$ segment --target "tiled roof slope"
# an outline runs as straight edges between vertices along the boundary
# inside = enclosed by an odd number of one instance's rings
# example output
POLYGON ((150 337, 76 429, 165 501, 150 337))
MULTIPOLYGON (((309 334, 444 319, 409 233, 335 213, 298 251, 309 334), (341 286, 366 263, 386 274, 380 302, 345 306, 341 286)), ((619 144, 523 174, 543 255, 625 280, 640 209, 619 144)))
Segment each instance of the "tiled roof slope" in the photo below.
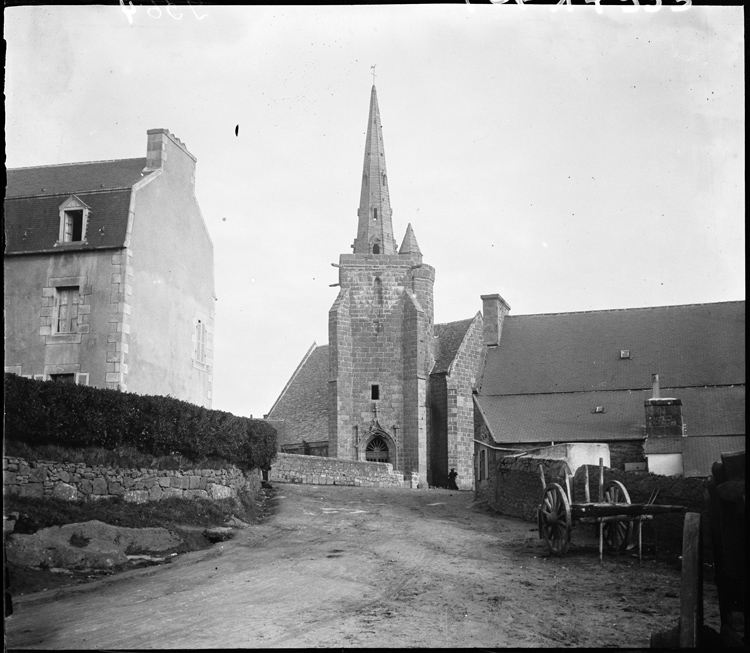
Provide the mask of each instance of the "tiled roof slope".
MULTIPOLYGON (((568 442, 637 439, 644 437, 645 414, 644 401, 651 397, 651 390, 611 391, 494 396, 477 396, 476 400, 496 442, 505 443, 560 441, 568 442), (605 412, 595 413, 596 406, 602 406, 605 412)), ((687 432, 691 436, 740 436, 745 434, 745 386, 733 387, 662 389, 662 396, 675 396, 682 400, 682 412, 687 432)))
POLYGON ((722 453, 741 451, 746 450, 745 437, 689 437, 684 439, 683 454, 683 472, 686 477, 706 477, 711 475, 711 468, 714 462, 720 462, 722 453))
POLYGON ((5 206, 6 254, 21 254, 45 251, 83 250, 107 247, 123 247, 125 239, 132 186, 150 173, 144 173, 146 158, 129 159, 8 169, 5 206), (86 232, 86 242, 55 248, 59 233, 59 206, 71 195, 75 195, 91 209, 86 232))
POLYGON ((470 319, 434 325, 435 347, 435 363, 431 373, 447 372, 450 366, 457 354, 459 348, 468 330, 475 318, 470 319))
POLYGON ((284 441, 278 444, 289 444, 300 443, 303 439, 309 442, 326 440, 328 436, 327 410, 328 404, 329 345, 315 347, 303 360, 286 387, 266 417, 270 420, 282 420, 286 422, 284 430, 284 441))
POLYGON ((7 183, 6 198, 30 196, 72 194, 81 192, 128 188, 143 178, 143 171, 146 165, 146 158, 127 159, 8 169, 7 173, 7 183))
POLYGON ((652 373, 659 373, 661 384, 673 387, 738 384, 745 384, 745 301, 574 313, 506 316, 499 346, 488 351, 480 395, 494 395, 636 389, 650 387, 652 373), (620 360, 620 350, 630 350, 630 359, 620 360))
POLYGON ((86 243, 72 243, 63 247, 55 247, 59 234, 59 207, 69 195, 61 196, 30 198, 21 198, 6 200, 5 207, 5 218, 6 254, 21 254, 45 251, 83 250, 107 247, 122 247, 125 241, 131 192, 129 189, 102 193, 76 193, 76 197, 90 207, 86 236, 86 243))

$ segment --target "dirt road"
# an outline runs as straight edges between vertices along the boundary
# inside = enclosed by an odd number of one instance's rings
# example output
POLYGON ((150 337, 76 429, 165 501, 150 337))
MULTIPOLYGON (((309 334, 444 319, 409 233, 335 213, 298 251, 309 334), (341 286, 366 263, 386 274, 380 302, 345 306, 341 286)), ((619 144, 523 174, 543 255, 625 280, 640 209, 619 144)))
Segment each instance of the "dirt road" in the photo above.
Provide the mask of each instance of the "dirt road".
MULTIPOLYGON (((547 557, 546 545, 538 538, 534 524, 487 513, 474 505, 472 493, 437 490, 389 490, 277 484, 274 514, 262 524, 240 531, 237 539, 179 557, 172 564, 134 571, 85 585, 20 598, 6 624, 6 645, 11 648, 92 648, 424 647, 647 647, 650 632, 675 625, 679 611, 680 571, 664 562, 645 561, 640 567, 633 557, 607 558, 599 565, 595 539, 581 529, 574 530, 572 549, 564 558, 547 557)), ((706 584, 706 621, 710 626, 716 590, 706 584)))

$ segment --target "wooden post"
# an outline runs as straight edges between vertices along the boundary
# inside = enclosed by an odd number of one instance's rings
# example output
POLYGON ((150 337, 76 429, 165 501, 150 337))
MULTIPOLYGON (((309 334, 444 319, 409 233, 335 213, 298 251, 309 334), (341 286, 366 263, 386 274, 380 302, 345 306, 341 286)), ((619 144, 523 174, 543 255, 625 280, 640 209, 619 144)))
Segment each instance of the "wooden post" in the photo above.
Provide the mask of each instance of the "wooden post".
POLYGON ((584 465, 585 473, 585 499, 586 503, 590 503, 590 495, 589 480, 589 476, 588 465, 584 465))
POLYGON ((639 565, 642 564, 642 529, 643 519, 641 515, 638 520, 638 553, 639 565))
POLYGON ((599 561, 601 565, 603 561, 603 521, 599 520, 599 561))
POLYGON ((683 545, 681 585, 680 639, 679 644, 680 648, 695 648, 699 646, 701 631, 703 624, 703 602, 702 591, 703 587, 700 521, 700 513, 689 512, 685 516, 683 535, 683 545))
POLYGON ((601 504, 604 499, 604 487, 603 464, 603 458, 599 457, 599 479, 598 500, 601 504))

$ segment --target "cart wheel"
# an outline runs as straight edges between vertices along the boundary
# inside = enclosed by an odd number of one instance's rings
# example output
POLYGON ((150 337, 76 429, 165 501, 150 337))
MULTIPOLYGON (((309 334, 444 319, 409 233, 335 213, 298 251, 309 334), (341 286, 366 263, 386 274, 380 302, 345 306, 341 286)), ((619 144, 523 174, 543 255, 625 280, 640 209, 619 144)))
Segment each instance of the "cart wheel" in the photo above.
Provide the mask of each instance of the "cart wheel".
POLYGON ((567 552, 570 544, 572 523, 570 505, 565 492, 559 484, 551 483, 545 489, 539 516, 542 536, 547 542, 550 552, 559 556, 567 552))
MULTIPOLYGON (((632 521, 611 521, 603 523, 603 528, 604 542, 608 551, 615 553, 620 553, 625 551, 630 541, 633 529, 632 521)), ((629 495, 623 484, 618 481, 614 480, 609 482, 604 492, 604 501, 608 503, 619 503, 630 504, 631 502, 629 495)))

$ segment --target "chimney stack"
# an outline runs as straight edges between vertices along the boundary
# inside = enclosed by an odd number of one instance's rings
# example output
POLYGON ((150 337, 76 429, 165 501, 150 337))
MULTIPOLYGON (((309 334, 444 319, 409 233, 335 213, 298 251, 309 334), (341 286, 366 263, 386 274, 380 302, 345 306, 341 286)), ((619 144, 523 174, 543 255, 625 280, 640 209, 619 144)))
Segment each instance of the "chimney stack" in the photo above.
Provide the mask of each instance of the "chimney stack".
POLYGON ((673 436, 684 436, 684 427, 681 409, 681 400, 677 398, 661 398, 660 393, 659 374, 652 374, 652 397, 645 400, 646 437, 673 436))
POLYGON ((167 147, 169 131, 165 129, 151 129, 147 131, 147 157, 146 168, 149 170, 155 170, 163 167, 167 159, 167 147))
POLYGON ((504 318, 506 314, 510 311, 510 307, 499 294, 481 295, 483 303, 483 344, 486 346, 495 346, 499 345, 504 318))

